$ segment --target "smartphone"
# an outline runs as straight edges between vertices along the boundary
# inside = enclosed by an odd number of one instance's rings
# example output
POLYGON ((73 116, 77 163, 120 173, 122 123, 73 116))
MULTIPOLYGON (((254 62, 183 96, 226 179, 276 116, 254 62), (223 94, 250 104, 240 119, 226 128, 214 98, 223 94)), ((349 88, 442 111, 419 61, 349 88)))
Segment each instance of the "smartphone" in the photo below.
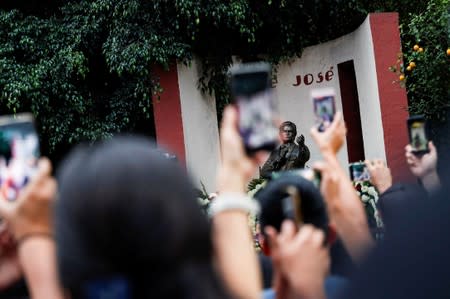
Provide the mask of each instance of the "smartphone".
POLYGON ((282 199, 282 208, 283 214, 285 219, 290 219, 295 222, 299 228, 304 222, 301 208, 301 197, 299 192, 295 186, 289 186, 285 189, 288 196, 282 199))
POLYGON ((14 201, 17 197, 20 191, 27 183, 32 175, 36 172, 38 159, 40 155, 39 145, 39 141, 32 114, 26 113, 12 115, 0 116, 0 191, 3 197, 9 201, 14 201))
POLYGON ((350 177, 352 181, 356 182, 357 181, 369 181, 370 179, 370 175, 364 162, 356 162, 354 163, 350 163, 349 166, 350 177))
POLYGON ((311 96, 313 100, 314 112, 316 119, 317 126, 319 131, 322 132, 330 125, 334 118, 336 112, 335 103, 335 92, 333 88, 325 88, 321 89, 315 89, 311 91, 311 96))
POLYGON ((271 84, 271 64, 259 62, 261 63, 249 63, 236 66, 231 69, 231 90, 234 100, 239 112, 239 130, 244 143, 247 154, 251 154, 261 150, 272 151, 277 146, 279 141, 278 134, 279 129, 278 126, 279 115, 275 100, 274 93, 271 84))
POLYGON ((408 118, 407 123, 408 127, 410 144, 413 149, 413 153, 418 154, 423 154, 429 152, 428 142, 429 144, 429 130, 427 121, 423 115, 418 115, 416 116, 412 116, 408 118))

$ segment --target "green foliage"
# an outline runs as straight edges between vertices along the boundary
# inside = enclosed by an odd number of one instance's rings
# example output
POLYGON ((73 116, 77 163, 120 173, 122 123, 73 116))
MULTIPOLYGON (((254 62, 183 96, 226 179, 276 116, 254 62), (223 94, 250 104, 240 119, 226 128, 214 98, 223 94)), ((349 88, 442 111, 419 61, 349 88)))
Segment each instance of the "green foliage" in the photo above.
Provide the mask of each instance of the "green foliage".
POLYGON ((151 73, 153 63, 167 63, 173 57, 182 58, 186 56, 183 52, 184 47, 173 44, 169 47, 165 47, 165 43, 170 41, 159 38, 148 29, 163 31, 150 23, 146 26, 137 26, 152 12, 140 13, 136 10, 136 1, 81 1, 69 3, 48 17, 41 17, 23 14, 20 10, 0 11, 0 104, 3 113, 13 113, 31 110, 38 119, 44 147, 52 151, 59 145, 76 143, 82 140, 93 140, 107 138, 117 132, 133 130, 142 120, 151 119, 151 102, 152 90, 158 90, 151 73))
POLYGON ((446 52, 449 47, 450 33, 448 26, 449 15, 448 8, 450 4, 450 0, 430 0, 427 7, 422 13, 415 15, 411 15, 411 19, 406 23, 401 26, 403 42, 404 63, 405 67, 403 71, 405 75, 406 86, 410 103, 409 109, 412 114, 424 114, 429 118, 441 121, 445 119, 446 113, 446 108, 450 108, 450 58, 446 52), (413 61, 416 66, 407 71, 407 68, 413 61), (414 45, 418 45, 423 50, 414 50, 414 45))
MULTIPOLYGON (((386 1, 358 0, 176 0, 172 1, 160 0, 91 0, 53 1, 45 0, 42 4, 23 0, 18 0, 10 4, 0 3, 0 108, 3 114, 30 110, 38 117, 44 148, 51 152, 80 141, 107 138, 118 132, 135 131, 144 123, 152 123, 151 97, 162 91, 158 79, 152 71, 156 64, 168 70, 176 60, 188 65, 195 55, 200 58, 202 75, 198 86, 203 92, 216 95, 220 107, 228 102, 227 71, 234 58, 246 61, 264 59, 276 65, 300 56, 304 47, 332 39, 352 31, 360 25, 368 12, 399 10, 403 24, 404 43, 412 42, 416 38, 415 27, 426 50, 426 55, 434 55, 432 48, 443 43, 428 45, 428 37, 440 35, 441 31, 431 32, 434 20, 413 16, 426 8, 426 1, 390 0, 386 1), (427 32, 421 22, 430 22, 427 32)), ((418 88, 420 79, 412 77, 406 82, 413 90, 409 93, 413 103, 417 102, 419 93, 430 94, 418 88)), ((440 81, 443 77, 441 66, 433 72, 440 81)), ((433 77, 430 71, 422 80, 429 80, 433 77)))

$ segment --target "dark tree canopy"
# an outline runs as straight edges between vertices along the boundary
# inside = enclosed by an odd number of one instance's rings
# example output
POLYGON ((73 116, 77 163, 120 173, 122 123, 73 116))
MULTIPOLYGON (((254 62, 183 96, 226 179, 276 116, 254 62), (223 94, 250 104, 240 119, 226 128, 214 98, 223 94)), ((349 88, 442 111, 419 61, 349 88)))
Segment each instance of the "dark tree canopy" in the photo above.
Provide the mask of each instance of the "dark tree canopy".
MULTIPOLYGON (((78 141, 106 138, 118 132, 138 131, 153 135, 151 97, 161 91, 152 70, 155 63, 168 69, 175 60, 188 64, 194 56, 200 58, 203 74, 198 86, 205 92, 214 93, 224 104, 227 100, 226 72, 234 55, 246 60, 264 59, 275 64, 300 56, 304 47, 332 39, 352 31, 358 27, 370 11, 400 11, 402 23, 410 18, 409 13, 418 14, 426 10, 427 1, 392 0, 388 1, 354 0, 189 0, 98 0, 46 1, 15 0, 0 2, 0 107, 3 114, 31 110, 38 119, 45 154, 62 150, 78 141)), ((449 1, 433 1, 441 3, 449 1)))

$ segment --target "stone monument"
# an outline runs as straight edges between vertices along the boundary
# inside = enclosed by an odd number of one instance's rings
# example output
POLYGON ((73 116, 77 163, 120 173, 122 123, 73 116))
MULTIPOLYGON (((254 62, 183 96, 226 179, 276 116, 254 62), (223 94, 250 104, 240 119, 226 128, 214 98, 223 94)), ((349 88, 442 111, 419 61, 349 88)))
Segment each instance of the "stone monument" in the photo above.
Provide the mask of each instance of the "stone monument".
POLYGON ((305 163, 310 159, 310 153, 309 149, 305 144, 305 139, 303 135, 300 135, 296 140, 297 132, 296 125, 290 121, 286 121, 281 124, 279 132, 282 143, 272 151, 268 159, 261 169, 260 174, 262 178, 270 178, 272 172, 294 169, 303 168, 305 167, 305 163))

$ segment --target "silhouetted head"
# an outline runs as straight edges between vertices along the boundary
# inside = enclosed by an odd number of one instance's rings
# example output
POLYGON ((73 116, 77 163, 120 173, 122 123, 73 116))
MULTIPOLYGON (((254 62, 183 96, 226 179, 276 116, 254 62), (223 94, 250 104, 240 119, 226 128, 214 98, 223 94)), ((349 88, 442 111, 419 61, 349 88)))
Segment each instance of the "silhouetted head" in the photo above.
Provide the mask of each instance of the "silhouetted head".
POLYGON ((184 170, 173 161, 165 158, 152 142, 143 138, 131 137, 119 137, 90 147, 80 146, 74 150, 64 162, 59 172, 59 195, 56 211, 56 234, 59 268, 62 282, 64 287, 79 293, 93 281, 118 277, 124 278, 131 287, 133 296, 141 298, 150 294, 158 298, 181 298, 194 292, 196 297, 203 298, 206 294, 218 296, 215 291, 220 288, 215 280, 211 265, 212 248, 208 221, 202 214, 197 202, 194 188, 185 174, 184 170), (202 278, 213 282, 196 288, 194 277, 205 275, 213 278, 202 278))

